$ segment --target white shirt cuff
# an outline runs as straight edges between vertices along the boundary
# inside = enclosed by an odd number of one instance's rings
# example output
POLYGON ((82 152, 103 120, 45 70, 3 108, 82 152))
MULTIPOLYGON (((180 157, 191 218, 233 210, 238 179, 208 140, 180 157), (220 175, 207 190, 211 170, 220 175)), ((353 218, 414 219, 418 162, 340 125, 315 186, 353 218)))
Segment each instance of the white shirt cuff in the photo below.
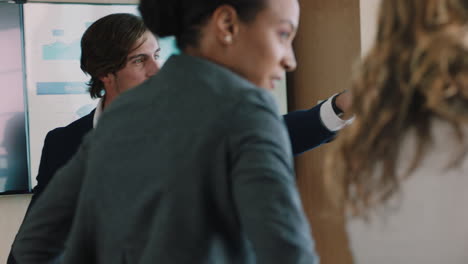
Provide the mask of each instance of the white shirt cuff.
POLYGON ((337 96, 339 94, 335 94, 324 102, 321 106, 320 111, 320 117, 322 121, 322 122, 327 129, 333 132, 337 131, 352 123, 354 119, 354 115, 351 119, 347 120, 344 120, 337 116, 334 111, 332 105, 332 101, 333 97, 337 96))

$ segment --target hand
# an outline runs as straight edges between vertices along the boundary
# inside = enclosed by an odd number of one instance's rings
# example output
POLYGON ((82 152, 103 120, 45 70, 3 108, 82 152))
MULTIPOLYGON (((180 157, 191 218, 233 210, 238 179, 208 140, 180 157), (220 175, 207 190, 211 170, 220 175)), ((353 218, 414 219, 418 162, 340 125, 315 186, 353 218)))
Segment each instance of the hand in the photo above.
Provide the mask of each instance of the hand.
POLYGON ((345 90, 336 97, 335 103, 338 108, 343 111, 343 116, 340 117, 345 120, 350 119, 353 115, 354 114, 350 112, 352 103, 352 93, 347 90, 345 90))

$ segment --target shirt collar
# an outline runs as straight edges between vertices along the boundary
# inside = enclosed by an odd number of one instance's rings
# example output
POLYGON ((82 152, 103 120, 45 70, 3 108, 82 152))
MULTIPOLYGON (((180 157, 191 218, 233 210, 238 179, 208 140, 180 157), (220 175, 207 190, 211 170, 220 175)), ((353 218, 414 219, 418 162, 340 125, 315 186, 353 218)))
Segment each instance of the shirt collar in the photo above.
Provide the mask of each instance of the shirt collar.
POLYGON ((99 119, 101 115, 103 110, 102 105, 103 107, 103 98, 101 98, 98 102, 96 108, 93 119, 93 127, 94 129, 97 125, 99 119))

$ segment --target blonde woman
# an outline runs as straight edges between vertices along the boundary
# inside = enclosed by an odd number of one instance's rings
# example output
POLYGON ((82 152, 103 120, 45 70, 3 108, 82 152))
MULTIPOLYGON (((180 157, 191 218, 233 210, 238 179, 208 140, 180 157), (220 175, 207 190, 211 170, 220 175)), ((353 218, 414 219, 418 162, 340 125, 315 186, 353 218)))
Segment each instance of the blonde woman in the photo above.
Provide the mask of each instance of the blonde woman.
POLYGON ((343 131, 336 141, 332 152, 327 161, 328 173, 334 195, 355 215, 362 216, 368 221, 352 218, 348 227, 352 249, 357 263, 422 263, 427 264, 444 263, 457 264, 468 263, 468 209, 464 208, 468 200, 468 162, 466 157, 468 124, 468 49, 462 28, 467 20, 468 1, 446 0, 382 0, 376 43, 362 64, 353 84, 352 91, 354 98, 352 110, 356 115, 355 123, 343 131))

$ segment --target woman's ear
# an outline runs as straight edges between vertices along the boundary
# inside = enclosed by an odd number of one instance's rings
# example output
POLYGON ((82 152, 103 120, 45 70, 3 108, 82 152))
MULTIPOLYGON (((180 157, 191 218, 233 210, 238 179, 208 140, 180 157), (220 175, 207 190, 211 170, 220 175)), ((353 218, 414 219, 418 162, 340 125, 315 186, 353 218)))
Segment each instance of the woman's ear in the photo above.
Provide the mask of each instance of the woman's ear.
POLYGON ((215 23, 216 31, 216 39, 225 45, 230 45, 234 43, 236 39, 237 35, 239 31, 239 20, 237 12, 232 6, 228 5, 222 5, 215 10, 212 17, 215 23))

